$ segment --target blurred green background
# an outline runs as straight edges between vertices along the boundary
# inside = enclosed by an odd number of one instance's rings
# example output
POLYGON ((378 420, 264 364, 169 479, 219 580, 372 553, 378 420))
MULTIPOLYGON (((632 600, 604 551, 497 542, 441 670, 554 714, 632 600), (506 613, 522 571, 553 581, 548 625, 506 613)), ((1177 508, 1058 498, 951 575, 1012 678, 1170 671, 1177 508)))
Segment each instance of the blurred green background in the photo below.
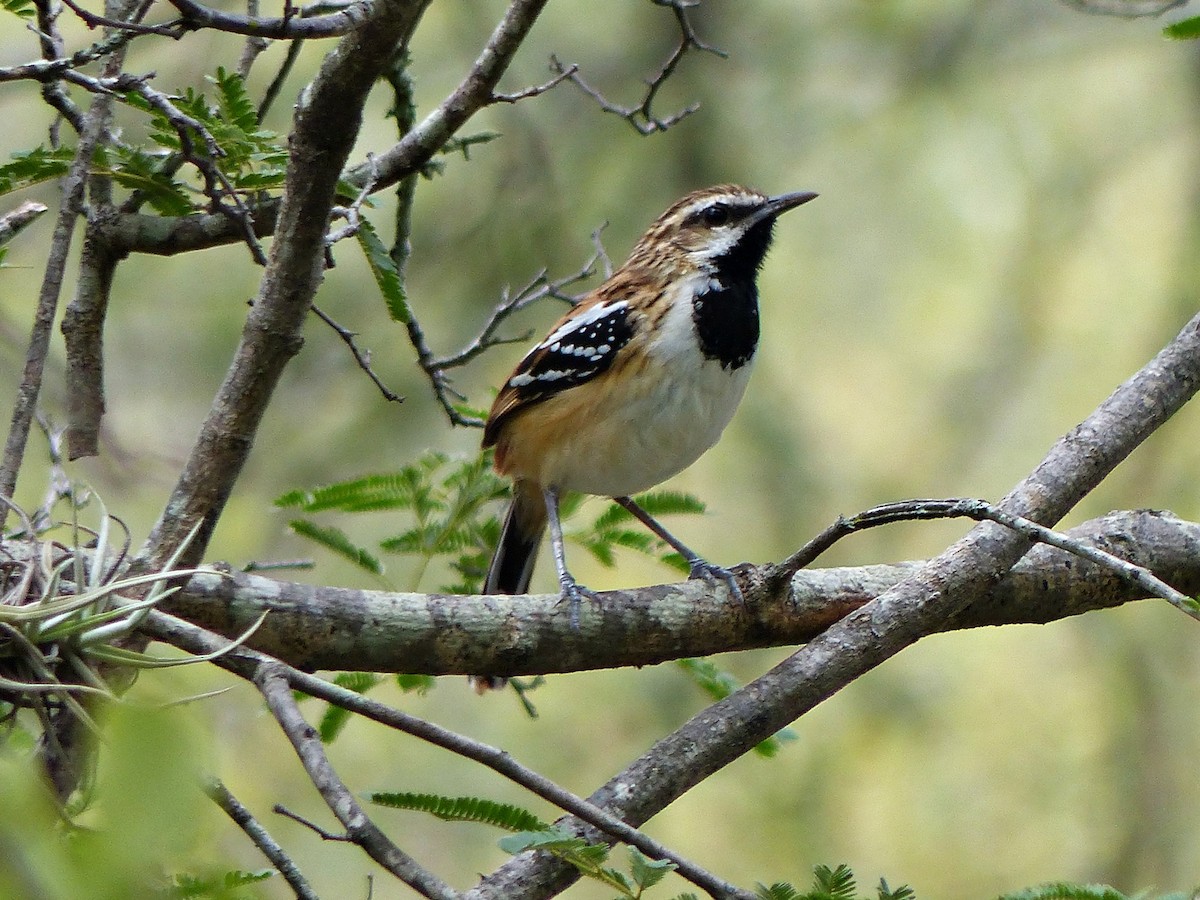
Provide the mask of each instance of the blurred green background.
MULTIPOLYGON (((1104 19, 1051 2, 707 2, 693 13, 700 35, 731 56, 690 55, 660 96, 660 115, 698 100, 702 109, 665 134, 645 139, 567 84, 537 100, 487 110, 467 128, 504 134, 418 186, 408 295, 437 352, 451 352, 473 336, 505 286, 576 270, 591 252, 590 232, 607 220, 603 243, 618 264, 643 228, 682 192, 718 181, 744 181, 771 193, 812 188, 821 199, 782 221, 761 281, 765 335, 750 392, 721 444, 668 486, 703 496, 711 514, 673 522, 679 536, 718 562, 779 560, 835 516, 896 498, 960 495, 999 498, 1065 433, 1174 334, 1196 310, 1200 70, 1196 46, 1163 40, 1160 20, 1104 19)), ((778 759, 743 758, 656 817, 646 831, 734 882, 806 881, 814 863, 851 863, 862 882, 910 883, 927 900, 991 895, 1052 878, 1109 882, 1123 890, 1191 888, 1200 882, 1200 792, 1193 761, 1200 739, 1197 631, 1166 604, 1148 603, 1043 627, 1013 627, 929 638, 807 715, 778 759)), ((64 845, 40 838, 46 815, 15 762, 0 779, 0 893, 23 897, 40 879, 50 897, 133 897, 127 859, 167 873, 264 864, 241 834, 188 785, 196 772, 216 772, 292 852, 323 897, 366 897, 368 861, 270 813, 274 802, 333 826, 253 689, 211 670, 145 674, 112 722, 95 807, 83 819, 105 833, 64 845), (220 698, 159 712, 153 705, 225 685, 220 698)), ((400 326, 390 322, 360 255, 342 244, 317 302, 372 349, 375 369, 407 402, 387 405, 331 331, 314 320, 266 419, 254 453, 212 544, 210 558, 240 563, 315 555, 270 503, 285 490, 399 467, 427 448, 473 454, 479 433, 446 428, 400 326)), ((226 366, 259 274, 241 247, 169 259, 135 258, 120 267, 106 334, 108 409, 103 457, 71 466, 142 539, 154 521, 226 366)), ((681 672, 669 666, 553 677, 535 696, 542 718, 528 721, 509 694, 478 699, 453 678, 422 699, 383 691, 379 697, 504 749, 584 795, 705 704, 681 672)), ((633 102, 677 38, 671 14, 642 0, 605 4, 552 2, 502 87, 511 90, 545 80, 552 51, 619 102, 633 102)), ((476 767, 368 723, 353 722, 330 750, 353 789, 476 793, 552 811, 476 767)), ((1161 507, 1200 517, 1195 408, 1174 419, 1085 501, 1065 525, 1117 508, 1161 507)), ((504 4, 436 2, 412 49, 422 113, 441 99, 473 60, 504 4)), ((504 860, 489 830, 380 809, 377 820, 403 847, 463 889, 504 860)), ((11 409, 51 223, 45 221, 13 245, 0 280, 0 408, 11 409)), ((160 72, 159 88, 181 88, 236 60, 241 44, 206 33, 135 43, 130 70, 160 72)), ((965 526, 927 523, 871 532, 841 544, 822 564, 869 563, 935 554, 965 526)), ((47 122, 34 84, 8 84, 0 94, 4 154, 43 141, 47 122)), ((615 571, 595 567, 577 550, 571 560, 582 582, 598 588, 663 580, 666 569, 627 555, 615 571)), ((481 407, 522 350, 506 346, 459 373, 456 386, 481 407)), ((286 132, 291 102, 330 45, 310 43, 266 126, 286 132)), ((358 157, 395 139, 383 91, 373 98, 358 157)), ((0 65, 35 57, 36 40, 10 17, 0 32, 0 65)), ((17 499, 36 506, 44 490, 44 442, 35 435, 17 499)), ((57 335, 42 405, 56 422, 64 410, 61 339, 57 335)), ((732 654, 720 662, 748 681, 788 652, 732 654)), ((319 550, 315 582, 376 586, 319 550)), ((343 524, 366 542, 407 527, 383 516, 343 524)), ((543 330, 560 312, 544 304, 509 327, 543 330)), ((260 91, 283 56, 276 46, 259 61, 250 85, 260 91)), ((407 889, 377 876, 373 898, 411 897, 407 889)), ((413 570, 392 559, 388 579, 409 588, 413 570)), ((381 195, 373 218, 386 235, 392 201, 381 195)), ((605 898, 610 892, 581 884, 567 896, 605 898)), ((553 589, 548 557, 536 584, 553 589)))

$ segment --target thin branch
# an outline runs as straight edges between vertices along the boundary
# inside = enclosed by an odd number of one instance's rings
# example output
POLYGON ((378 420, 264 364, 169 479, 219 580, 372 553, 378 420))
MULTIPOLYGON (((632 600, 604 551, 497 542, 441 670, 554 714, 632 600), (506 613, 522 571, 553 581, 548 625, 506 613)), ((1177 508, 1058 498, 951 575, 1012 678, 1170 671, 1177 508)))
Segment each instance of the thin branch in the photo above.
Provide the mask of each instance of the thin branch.
POLYGON ((1112 16, 1122 18, 1157 17, 1175 8, 1186 5, 1187 0, 1060 0, 1063 4, 1078 11, 1090 14, 1112 16))
POLYGON ((284 878, 299 900, 319 900, 318 896, 290 857, 250 812, 228 789, 222 782, 214 778, 204 783, 204 791, 246 834, 284 878))
MULTIPOLYGON (((134 32, 122 31, 108 36, 101 40, 66 57, 58 55, 61 50, 61 46, 51 50, 52 56, 20 65, 0 68, 0 82, 23 80, 50 81, 61 77, 63 72, 69 69, 75 69, 105 57, 128 44, 135 36, 134 32)), ((40 29, 47 34, 44 24, 40 29)))
POLYGON ((266 89, 257 109, 257 116, 260 123, 264 121, 271 107, 277 99, 287 78, 292 70, 303 46, 303 40, 297 39, 289 43, 284 59, 275 75, 266 89))
MULTIPOLYGON (((248 78, 255 61, 270 45, 270 40, 260 35, 249 35, 243 45, 243 48, 236 69, 238 75, 244 81, 248 78)), ((255 19, 258 15, 259 5, 258 0, 247 0, 247 16, 255 19)))
MULTIPOLYGON (((503 18, 493 32, 471 69, 453 92, 433 111, 396 144, 377 157, 379 180, 379 187, 387 187, 419 169, 434 156, 466 121, 481 109, 495 102, 494 89, 549 0, 511 0, 503 18)), ((368 166, 358 165, 347 174, 347 179, 354 183, 360 183, 370 174, 368 166)))
POLYGON ((436 398, 452 424, 467 427, 482 427, 485 422, 481 418, 463 413, 455 404, 466 399, 452 388, 447 370, 463 366, 492 347, 527 341, 532 334, 528 332, 509 337, 497 337, 497 330, 512 315, 547 297, 551 297, 573 303, 576 299, 564 293, 566 288, 592 276, 599 259, 607 260, 599 243, 599 234, 603 227, 591 235, 597 250, 581 269, 555 281, 548 280, 546 270, 541 271, 513 296, 505 289, 500 303, 494 308, 476 338, 454 353, 443 357, 434 356, 420 322, 413 316, 405 323, 410 342, 417 354, 417 363, 428 376, 436 398))
MULTIPOLYGON (((87 116, 70 169, 61 182, 62 201, 52 237, 21 378, 0 468, 0 495, 13 496, 39 394, 53 326, 65 274, 67 258, 74 232, 75 222, 82 209, 85 187, 93 153, 106 127, 104 115, 105 97, 96 97, 87 116)), ((5 508, 0 513, 0 529, 8 513, 5 508)))
POLYGON ((273 812, 290 819, 312 831, 325 841, 330 842, 353 843, 353 838, 345 832, 338 833, 329 831, 316 823, 292 811, 280 804, 276 804, 273 808, 273 812))
POLYGON ((61 0, 70 9, 91 29, 102 27, 116 31, 123 31, 135 35, 153 34, 166 36, 178 39, 189 29, 178 21, 161 25, 145 25, 135 20, 112 18, 93 13, 72 0, 61 0))
MULTIPOLYGON (((714 896, 749 900, 754 896, 720 879, 602 809, 581 798, 516 761, 509 753, 382 704, 372 699, 241 647, 215 659, 216 664, 242 677, 252 677, 262 690, 265 679, 276 679, 268 701, 274 713, 278 703, 287 715, 285 730, 295 746, 302 727, 321 754, 309 748, 312 760, 301 758, 314 780, 329 778, 322 768, 323 749, 296 708, 291 689, 300 691, 484 765, 550 803, 593 824, 603 832, 638 849, 651 858, 671 860, 681 875, 714 896)), ((209 653, 220 645, 220 638, 169 615, 153 611, 147 625, 154 636, 194 653, 209 653)), ((343 839, 279 807, 275 810, 296 819, 331 841, 343 839)), ((350 839, 359 844, 345 814, 336 811, 350 839)))
POLYGON ((352 32, 368 20, 376 0, 364 0, 337 8, 335 12, 312 16, 296 15, 268 18, 223 12, 190 0, 169 0, 182 15, 182 21, 188 29, 208 28, 225 32, 269 39, 315 39, 341 37, 352 32))
POLYGON ((602 92, 588 84, 579 73, 577 65, 564 66, 555 55, 551 57, 551 70, 557 73, 557 82, 567 78, 594 100, 603 111, 621 117, 643 136, 665 131, 700 108, 698 102, 664 118, 656 115, 652 108, 660 90, 672 76, 685 56, 691 51, 707 52, 725 59, 728 53, 699 39, 687 11, 698 4, 689 0, 652 0, 657 5, 670 8, 675 16, 680 32, 679 41, 657 73, 646 81, 646 89, 640 102, 634 106, 624 106, 608 100, 602 92))
POLYGON ((549 80, 541 84, 528 87, 520 91, 509 93, 492 92, 492 101, 512 104, 544 94, 574 75, 578 69, 578 65, 572 65, 565 69, 561 69, 549 80))
POLYGON ((254 680, 276 720, 293 746, 309 777, 330 809, 346 829, 347 836, 385 869, 423 896, 437 900, 456 900, 458 893, 436 876, 426 870, 391 841, 367 816, 355 797, 332 767, 319 737, 300 712, 288 680, 280 667, 264 664, 256 674, 254 680))
POLYGON ((390 402, 403 402, 406 398, 389 389, 373 369, 370 360, 370 351, 361 349, 355 340, 356 334, 343 327, 314 304, 312 308, 313 313, 334 331, 350 350, 358 366, 363 370, 376 386, 384 398, 390 402))

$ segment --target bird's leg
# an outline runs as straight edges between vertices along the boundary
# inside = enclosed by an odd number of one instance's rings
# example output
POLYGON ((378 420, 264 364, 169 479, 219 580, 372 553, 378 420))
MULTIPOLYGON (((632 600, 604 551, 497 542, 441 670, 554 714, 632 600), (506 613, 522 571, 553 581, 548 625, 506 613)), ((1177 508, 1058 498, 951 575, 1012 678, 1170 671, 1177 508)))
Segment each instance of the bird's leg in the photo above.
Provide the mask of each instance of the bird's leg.
POLYGON ((573 631, 579 631, 579 612, 582 596, 595 597, 592 592, 578 584, 566 567, 564 538, 559 514, 558 491, 555 487, 544 488, 543 494, 547 510, 554 559, 560 584, 561 598, 570 602, 570 626, 573 631))
POLYGON ((655 534, 680 554, 689 565, 691 579, 703 578, 709 581, 720 579, 727 584, 734 598, 740 603, 744 603, 744 597, 733 573, 724 567, 709 563, 675 537, 643 509, 631 497, 614 497, 614 501, 623 507, 655 534))

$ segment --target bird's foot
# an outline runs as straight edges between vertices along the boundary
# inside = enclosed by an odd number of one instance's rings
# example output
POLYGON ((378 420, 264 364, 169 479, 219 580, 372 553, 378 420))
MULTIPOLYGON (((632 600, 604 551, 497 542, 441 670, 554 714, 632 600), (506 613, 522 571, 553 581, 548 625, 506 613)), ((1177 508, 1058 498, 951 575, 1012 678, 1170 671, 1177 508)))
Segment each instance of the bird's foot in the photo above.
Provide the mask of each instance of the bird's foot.
POLYGON ((740 604, 745 605, 745 599, 734 573, 730 570, 721 566, 710 563, 701 558, 697 557, 689 561, 690 569, 689 579, 704 579, 710 583, 714 583, 719 580, 724 582, 728 587, 733 598, 740 604))
POLYGON ((569 603, 570 623, 571 631, 580 631, 580 624, 579 613, 582 600, 585 596, 594 601, 598 599, 596 594, 589 589, 578 584, 574 578, 568 574, 564 574, 560 579, 561 594, 559 603, 565 601, 569 603))

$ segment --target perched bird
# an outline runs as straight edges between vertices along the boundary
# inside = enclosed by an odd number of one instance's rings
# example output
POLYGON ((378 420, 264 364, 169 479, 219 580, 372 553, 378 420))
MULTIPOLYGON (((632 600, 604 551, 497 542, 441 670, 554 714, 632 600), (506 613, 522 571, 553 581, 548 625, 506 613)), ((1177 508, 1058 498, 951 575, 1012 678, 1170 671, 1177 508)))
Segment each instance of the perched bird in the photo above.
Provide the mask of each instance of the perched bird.
POLYGON ((686 468, 716 442, 745 392, 760 333, 756 278, 772 239, 774 221, 781 214, 816 197, 809 191, 771 197, 742 186, 722 185, 689 193, 665 211, 636 244, 626 262, 598 287, 583 297, 518 364, 497 395, 484 429, 483 447, 495 447, 495 469, 513 480, 513 498, 485 582, 484 593, 519 594, 527 592, 538 547, 548 521, 561 592, 572 605, 572 625, 577 627, 581 588, 567 569, 557 502, 563 491, 576 491, 613 498, 685 558, 693 576, 725 580, 735 597, 741 596, 732 572, 704 561, 629 499, 686 468))

